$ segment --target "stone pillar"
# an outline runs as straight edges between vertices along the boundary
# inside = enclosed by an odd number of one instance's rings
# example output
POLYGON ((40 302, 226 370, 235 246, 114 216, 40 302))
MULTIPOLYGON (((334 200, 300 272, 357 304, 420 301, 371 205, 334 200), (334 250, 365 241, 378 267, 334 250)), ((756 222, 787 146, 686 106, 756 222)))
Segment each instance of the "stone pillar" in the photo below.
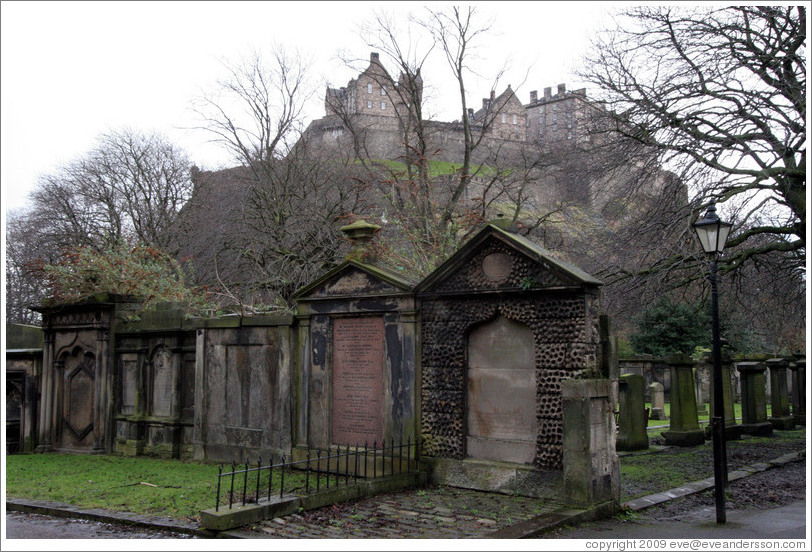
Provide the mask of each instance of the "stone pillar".
POLYGON ((774 429, 785 430, 790 430, 795 428, 794 418, 790 411, 789 397, 788 393, 787 376, 788 360, 783 358, 774 358, 766 360, 766 364, 769 369, 770 385, 771 392, 770 393, 771 415, 769 420, 772 424, 774 429))
POLYGON ((791 397, 792 409, 792 413, 794 420, 797 425, 805 426, 805 409, 806 395, 805 372, 805 358, 799 355, 795 360, 789 364, 789 368, 792 374, 792 393, 791 397))
MULTIPOLYGON (((207 375, 206 354, 206 344, 207 330, 199 327, 196 331, 195 362, 195 399, 193 445, 193 459, 198 460, 205 460, 207 455, 206 450, 208 427, 208 417, 203 414, 208 412, 208 404, 209 398, 205 392, 207 375)), ((140 412, 138 404, 135 412, 140 412)))
POLYGON ((665 414, 664 403, 664 387, 662 383, 654 382, 649 385, 651 400, 651 411, 649 417, 650 419, 659 420, 667 420, 668 416, 665 414))
MULTIPOLYGON (((721 369, 723 393, 723 401, 725 424, 725 430, 726 440, 736 440, 741 438, 741 426, 736 422, 734 399, 734 387, 732 375, 732 363, 729 355, 723 348, 721 369)), ((714 378, 710 377, 710 396, 714 398, 714 378)), ((712 399, 710 405, 710 415, 712 419, 715 415, 715 407, 712 399)), ((708 438, 710 438, 711 425, 708 425, 708 438)))
POLYGON ((618 433, 616 441, 616 449, 626 451, 648 449, 649 443, 646 428, 645 403, 644 397, 645 381, 644 376, 637 374, 627 374, 620 377, 619 382, 619 408, 618 433))
POLYGON ((662 433, 667 445, 680 446, 692 446, 704 444, 705 439, 703 430, 699 427, 696 402, 693 368, 696 363, 685 354, 667 358, 670 369, 670 377, 671 385, 670 402, 671 406, 670 413, 671 421, 669 430, 662 433))
POLYGON ((619 463, 615 447, 615 426, 613 412, 611 381, 607 379, 569 379, 561 382, 563 415, 563 468, 565 501, 569 507, 586 508, 602 505, 614 510, 619 506, 620 482, 619 463))
POLYGON ((38 429, 36 452, 49 452, 53 450, 53 428, 52 421, 55 397, 55 361, 54 357, 55 339, 54 332, 46 330, 44 334, 43 360, 39 407, 39 415, 37 423, 38 429))
POLYGON ((94 383, 96 390, 96 413, 94 433, 94 451, 112 453, 115 435, 114 422, 113 376, 109 351, 110 330, 108 326, 105 324, 97 328, 96 337, 96 378, 94 383))
POLYGON ((741 381, 742 405, 742 418, 741 431, 746 434, 753 435, 768 435, 772 433, 772 424, 767 420, 766 403, 766 386, 765 377, 766 365, 762 362, 749 362, 739 362, 735 364, 736 368, 740 375, 741 381))

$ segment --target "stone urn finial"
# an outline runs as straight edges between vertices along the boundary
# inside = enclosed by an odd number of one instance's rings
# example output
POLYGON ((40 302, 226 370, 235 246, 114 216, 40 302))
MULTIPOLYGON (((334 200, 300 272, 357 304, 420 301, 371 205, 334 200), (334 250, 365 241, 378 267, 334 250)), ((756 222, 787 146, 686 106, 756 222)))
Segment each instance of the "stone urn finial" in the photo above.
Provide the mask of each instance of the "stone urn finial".
POLYGON ((351 249, 347 256, 348 259, 362 260, 367 261, 372 260, 369 245, 375 235, 382 227, 367 222, 362 219, 340 228, 340 229, 352 243, 351 249))
POLYGON ((516 227, 511 218, 506 217, 504 213, 498 213, 495 218, 488 223, 508 232, 516 232, 516 227))

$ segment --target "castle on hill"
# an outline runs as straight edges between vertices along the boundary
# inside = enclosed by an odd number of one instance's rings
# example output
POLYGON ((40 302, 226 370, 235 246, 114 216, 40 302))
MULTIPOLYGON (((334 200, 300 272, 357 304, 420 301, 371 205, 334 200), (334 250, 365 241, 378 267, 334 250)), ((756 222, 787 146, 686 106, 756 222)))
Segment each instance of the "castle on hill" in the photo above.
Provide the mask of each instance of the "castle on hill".
MULTIPOLYGON (((381 64, 379 54, 372 52, 367 68, 341 88, 327 88, 324 99, 325 116, 310 123, 305 133, 306 139, 324 152, 343 151, 361 143, 361 150, 371 159, 395 159, 403 155, 404 132, 413 113, 409 103, 422 101, 422 78, 418 72, 413 75, 400 74, 395 80, 381 64)), ((474 134, 483 136, 478 161, 485 162, 496 150, 515 153, 527 150, 527 146, 549 150, 569 147, 586 140, 584 120, 595 108, 588 100, 584 89, 567 92, 565 84, 559 84, 554 95, 551 87, 545 88, 541 96, 534 89, 527 104, 522 103, 509 84, 499 96, 492 90, 479 109, 468 108, 468 118, 474 134)), ((461 160, 463 142, 462 122, 425 121, 431 148, 438 160, 453 162, 461 160)))

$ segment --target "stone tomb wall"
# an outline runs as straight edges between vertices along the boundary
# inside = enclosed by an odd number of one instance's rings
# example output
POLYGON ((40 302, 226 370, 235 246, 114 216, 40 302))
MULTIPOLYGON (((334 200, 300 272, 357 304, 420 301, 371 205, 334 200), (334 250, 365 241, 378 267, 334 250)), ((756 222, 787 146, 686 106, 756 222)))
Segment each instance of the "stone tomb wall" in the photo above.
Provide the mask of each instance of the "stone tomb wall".
POLYGON ((268 459, 272 453, 276 457, 289 454, 291 445, 291 376, 292 343, 291 316, 269 317, 237 317, 204 321, 197 331, 197 355, 195 381, 195 396, 199 397, 194 412, 194 454, 195 458, 221 461, 256 461, 258 456, 268 459))

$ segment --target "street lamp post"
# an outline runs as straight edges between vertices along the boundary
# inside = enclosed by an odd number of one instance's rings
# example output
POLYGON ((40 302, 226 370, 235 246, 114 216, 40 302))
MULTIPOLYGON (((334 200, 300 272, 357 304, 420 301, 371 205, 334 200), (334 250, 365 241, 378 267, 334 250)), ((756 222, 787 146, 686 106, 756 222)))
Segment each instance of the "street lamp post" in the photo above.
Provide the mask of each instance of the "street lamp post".
POLYGON ((712 199, 704 218, 695 222, 693 226, 705 252, 711 257, 710 277, 712 308, 712 342, 714 395, 713 393, 714 415, 712 421, 713 455, 714 461, 714 486, 717 523, 726 523, 725 499, 726 475, 727 470, 725 432, 725 422, 721 359, 721 342, 719 324, 717 277, 717 257, 723 252, 732 224, 721 221, 716 214, 715 201, 712 199))

